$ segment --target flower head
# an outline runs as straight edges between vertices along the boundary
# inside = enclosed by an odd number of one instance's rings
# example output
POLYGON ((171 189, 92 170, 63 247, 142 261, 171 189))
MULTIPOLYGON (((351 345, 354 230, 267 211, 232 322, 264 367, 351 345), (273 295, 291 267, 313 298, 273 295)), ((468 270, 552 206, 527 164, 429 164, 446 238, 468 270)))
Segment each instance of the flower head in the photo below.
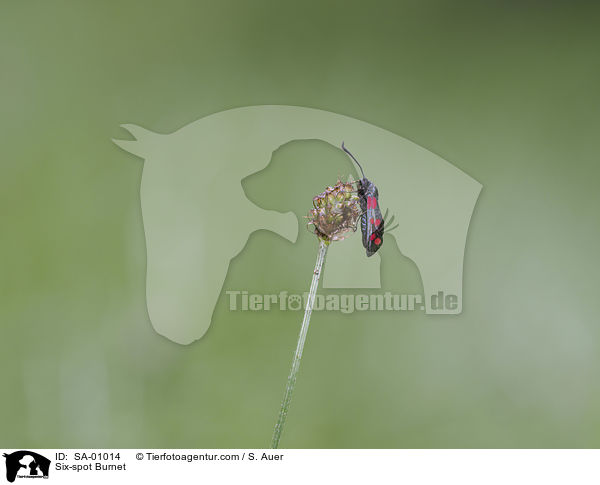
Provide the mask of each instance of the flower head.
POLYGON ((313 198, 313 207, 308 214, 309 224, 314 226, 314 231, 317 236, 327 244, 332 241, 344 239, 349 232, 356 230, 357 221, 361 214, 358 197, 354 186, 350 183, 345 183, 339 181, 333 186, 327 187, 325 191, 313 198))

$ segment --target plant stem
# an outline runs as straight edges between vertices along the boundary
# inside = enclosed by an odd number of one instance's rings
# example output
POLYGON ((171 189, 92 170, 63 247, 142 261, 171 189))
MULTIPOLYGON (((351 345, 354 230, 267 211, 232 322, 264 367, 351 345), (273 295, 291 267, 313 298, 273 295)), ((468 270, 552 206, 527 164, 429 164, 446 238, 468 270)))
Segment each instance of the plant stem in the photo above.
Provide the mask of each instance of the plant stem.
POLYGON ((320 276, 323 264, 328 247, 328 244, 320 240, 319 250, 307 301, 303 320, 287 383, 286 389, 277 421, 275 427, 272 440, 271 448, 275 449, 278 448, 283 428, 290 405, 305 342, 320 276))

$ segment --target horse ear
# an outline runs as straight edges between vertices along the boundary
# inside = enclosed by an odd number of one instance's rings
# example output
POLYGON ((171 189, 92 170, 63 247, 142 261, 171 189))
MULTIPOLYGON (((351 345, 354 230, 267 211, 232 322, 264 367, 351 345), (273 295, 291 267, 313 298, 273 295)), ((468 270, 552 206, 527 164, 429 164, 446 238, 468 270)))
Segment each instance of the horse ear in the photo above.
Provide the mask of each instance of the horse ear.
POLYGON ((146 158, 147 150, 153 139, 159 135, 139 126, 131 124, 125 124, 120 126, 128 131, 136 140, 125 140, 111 139, 115 144, 126 151, 142 158, 146 158))

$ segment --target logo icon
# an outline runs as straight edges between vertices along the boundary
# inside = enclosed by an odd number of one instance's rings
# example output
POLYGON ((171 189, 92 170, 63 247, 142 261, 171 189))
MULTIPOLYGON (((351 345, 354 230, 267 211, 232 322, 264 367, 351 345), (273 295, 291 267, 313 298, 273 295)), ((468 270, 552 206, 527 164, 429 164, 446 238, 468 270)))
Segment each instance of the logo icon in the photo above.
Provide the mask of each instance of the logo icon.
POLYGON ((47 458, 35 452, 25 450, 21 450, 8 454, 4 453, 6 469, 6 477, 9 482, 14 482, 17 477, 22 478, 48 478, 51 461, 47 458))
MULTIPOLYGON (((250 233, 264 228, 292 242, 296 241, 299 223, 293 212, 282 213, 258 207, 247 198, 240 181, 263 170, 269 164, 274 152, 287 143, 299 140, 320 140, 338 148, 343 140, 352 144, 353 152, 369 162, 369 173, 386 199, 380 202, 399 218, 399 236, 392 235, 401 253, 415 263, 422 279, 425 312, 433 314, 459 314, 462 310, 463 262, 468 228, 482 185, 446 160, 396 134, 363 121, 325 110, 283 105, 261 105, 232 109, 206 116, 170 134, 160 134, 132 124, 121 125, 136 139, 112 141, 125 150, 144 159, 140 192, 147 256, 146 291, 148 312, 155 331, 178 343, 188 344, 202 337, 208 329, 232 259, 244 249, 250 233), (435 304, 440 293, 452 299, 451 305, 441 307, 435 304)), ((381 288, 379 252, 371 258, 365 258, 360 238, 350 238, 348 243, 331 249, 323 282, 323 288, 381 288)), ((275 185, 295 184, 293 179, 273 181, 275 185)), ((386 247, 393 247, 391 237, 386 247)))

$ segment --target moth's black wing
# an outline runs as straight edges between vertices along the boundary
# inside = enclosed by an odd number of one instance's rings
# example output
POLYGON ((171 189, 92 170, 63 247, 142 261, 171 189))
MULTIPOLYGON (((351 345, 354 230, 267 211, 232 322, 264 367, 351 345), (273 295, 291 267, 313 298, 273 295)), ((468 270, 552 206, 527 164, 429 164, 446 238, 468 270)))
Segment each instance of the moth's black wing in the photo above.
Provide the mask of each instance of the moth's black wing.
POLYGON ((367 224, 369 236, 367 238, 365 245, 367 256, 371 256, 379 250, 383 244, 384 225, 385 225, 378 203, 375 209, 369 209, 367 214, 368 218, 367 224), (379 221, 379 225, 375 226, 374 222, 376 222, 379 221))
POLYGON ((359 205, 360 205, 362 214, 360 219, 363 246, 367 249, 368 237, 367 198, 366 189, 368 189, 369 182, 366 178, 358 181, 357 186, 357 194, 359 198, 359 205))
POLYGON ((359 200, 362 212, 361 221, 362 241, 365 248, 367 256, 373 255, 381 246, 383 239, 383 228, 384 226, 383 219, 378 202, 378 190, 376 186, 366 178, 359 180, 358 189, 359 200))

